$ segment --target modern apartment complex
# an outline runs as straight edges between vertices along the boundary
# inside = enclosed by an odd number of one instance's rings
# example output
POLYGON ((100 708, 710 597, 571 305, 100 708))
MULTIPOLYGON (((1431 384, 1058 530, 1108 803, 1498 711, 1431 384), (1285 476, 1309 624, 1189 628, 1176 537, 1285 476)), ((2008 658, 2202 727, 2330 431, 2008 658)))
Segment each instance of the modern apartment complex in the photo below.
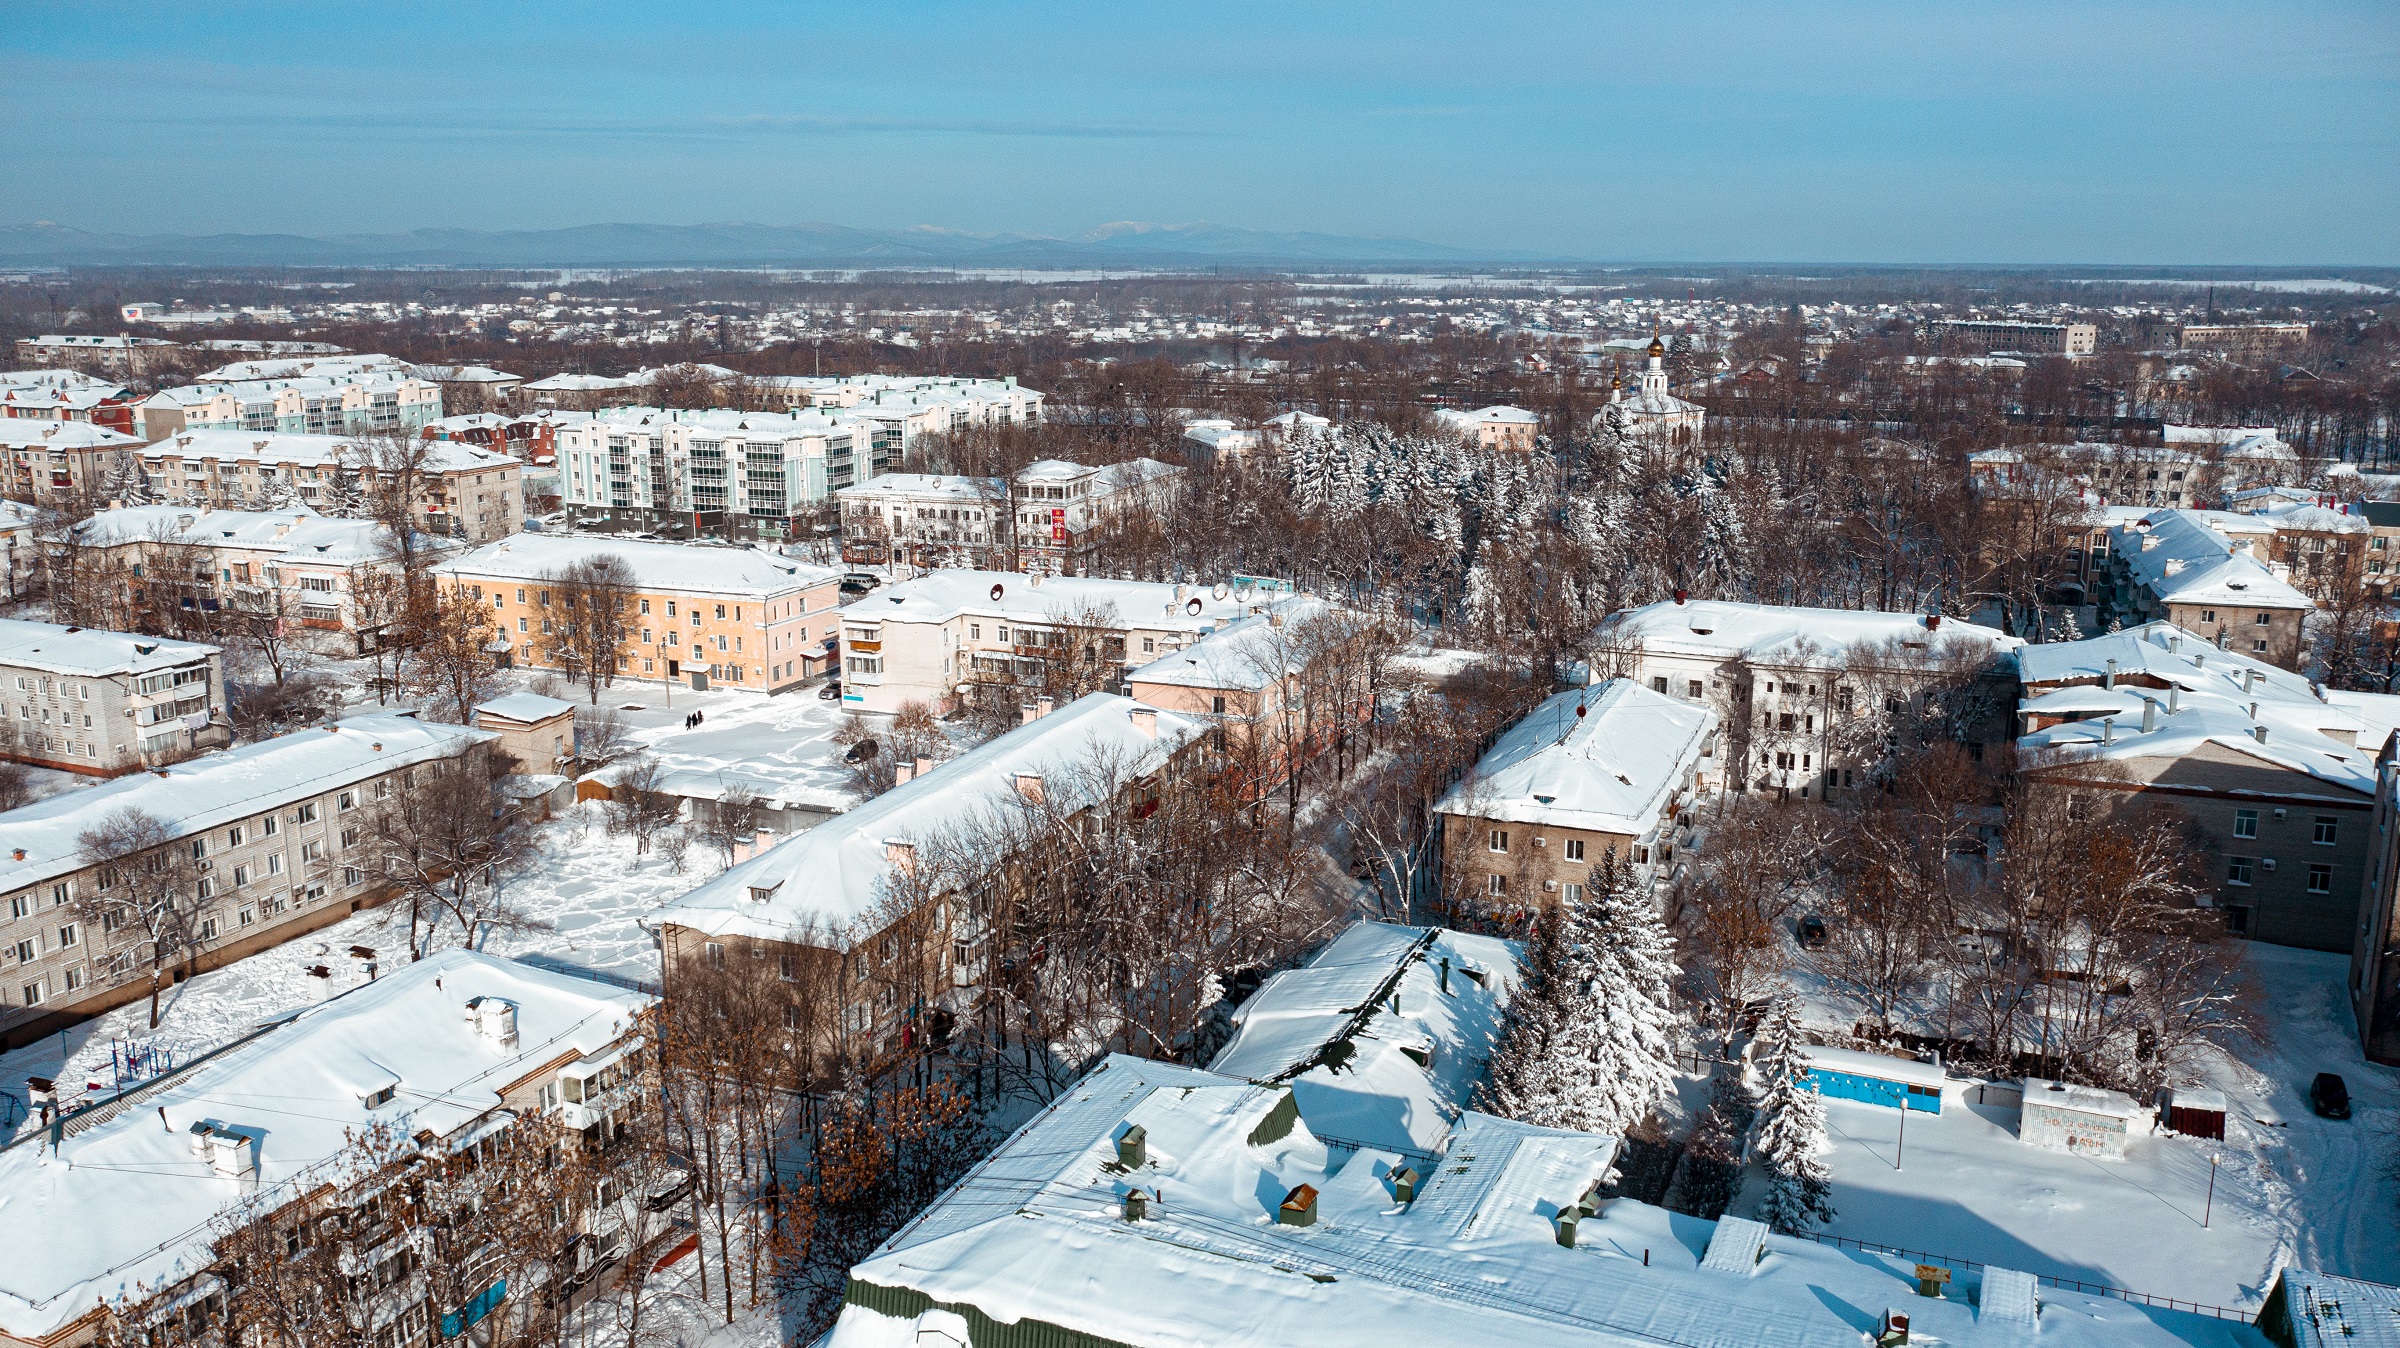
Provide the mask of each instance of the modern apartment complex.
MULTIPOLYGON (((217 507, 271 509, 298 506, 334 515, 361 514, 363 494, 376 479, 380 450, 341 436, 294 433, 211 430, 184 432, 141 449, 142 486, 153 496, 173 502, 217 507)), ((513 458, 460 442, 430 441, 418 467, 420 476, 414 512, 424 533, 480 543, 517 534, 524 520, 520 481, 523 465, 513 458)))
POLYGON ((899 441, 872 422, 812 411, 766 412, 619 407, 561 425, 554 434, 562 504, 580 519, 688 535, 709 535, 743 539, 791 537, 800 531, 799 517, 829 502, 839 490, 883 472, 897 454, 899 441))
POLYGON ((565 670, 576 658, 563 639, 568 617, 561 577, 579 562, 610 555, 623 561, 632 576, 631 610, 623 616, 626 639, 615 657, 618 678, 688 681, 697 688, 716 682, 770 693, 783 691, 827 670, 834 656, 841 572, 756 549, 570 535, 526 534, 475 549, 439 566, 438 580, 488 604, 511 664, 565 670))
POLYGON ((841 613, 843 705, 853 710, 893 712, 913 702, 947 712, 967 697, 1006 697, 1011 704, 1074 691, 1063 675, 1078 669, 1099 675, 1101 686, 1116 687, 1125 671, 1181 650, 1238 618, 1265 611, 1289 593, 1254 585, 1208 587, 946 568, 877 592, 841 613))
POLYGON ((0 618, 0 712, 0 756, 89 775, 115 775, 172 762, 231 741, 220 647, 139 635, 0 618))
MULTIPOLYGON (((466 1306, 438 1296, 418 1268, 450 1232, 426 1192, 499 1155, 492 1144, 534 1119, 555 1120, 569 1148, 605 1145, 650 1077, 641 1052, 653 1000, 645 993, 455 948, 415 962, 394 958, 382 974, 257 1028, 220 1053, 205 1054, 146 1083, 136 1107, 96 1107, 70 1115, 48 1136, 0 1150, 0 1201, 24 1229, 76 1233, 76 1239, 18 1241, 0 1308, 0 1345, 78 1348, 96 1343, 207 1344, 222 1342, 231 1269, 220 1262, 223 1231, 251 1219, 293 1232, 291 1249, 357 1272, 343 1298, 362 1318, 349 1342, 407 1348, 455 1338, 486 1313, 479 1340, 540 1292, 527 1286, 484 1293, 466 1306), (348 1174, 360 1137, 385 1131, 410 1140, 387 1168, 348 1174)), ((552 1241, 559 1248, 591 1247, 595 1263, 652 1253, 627 1247, 634 1203, 650 1195, 616 1193, 573 1204, 552 1241)))
POLYGON ((83 851, 80 836, 130 809, 166 826, 173 866, 191 871, 187 946, 170 952, 167 963, 205 971, 312 930, 382 899, 350 854, 363 843, 354 813, 409 787, 419 772, 482 771, 490 732, 426 722, 405 714, 372 714, 235 748, 43 800, 0 816, 0 1002, 0 1046, 12 1047, 148 994, 151 958, 138 923, 88 916, 114 885, 126 883, 115 867, 148 864, 142 857, 100 865, 83 851))

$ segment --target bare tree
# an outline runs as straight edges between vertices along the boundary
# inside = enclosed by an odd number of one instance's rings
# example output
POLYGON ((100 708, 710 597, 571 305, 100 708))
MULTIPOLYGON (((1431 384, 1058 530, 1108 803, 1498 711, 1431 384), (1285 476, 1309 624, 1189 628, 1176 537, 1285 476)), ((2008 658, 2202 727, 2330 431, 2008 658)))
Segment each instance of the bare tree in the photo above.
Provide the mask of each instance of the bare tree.
POLYGON ((409 898, 411 958, 422 958, 427 950, 419 929, 430 935, 446 917, 458 925, 461 943, 473 947, 487 930, 529 931, 542 925, 508 897, 507 882, 526 863, 531 845, 523 830, 496 799, 484 752, 478 749, 457 760, 436 759, 405 770, 397 787, 387 778, 379 780, 358 824, 361 842, 345 850, 343 864, 357 866, 371 883, 399 890, 409 898))
POLYGON ((150 968, 150 1027, 158 1026, 160 992, 171 960, 196 954, 199 906, 197 867, 179 828, 136 807, 126 806, 108 814, 78 836, 78 860, 97 870, 89 887, 80 887, 72 902, 79 917, 96 930, 112 972, 137 960, 150 968))
POLYGON ((595 707, 601 687, 612 686, 636 631, 632 609, 637 585, 630 565, 612 552, 582 558, 543 577, 551 593, 557 595, 559 616, 544 619, 549 631, 543 642, 552 662, 585 687, 595 707))
POLYGON ((638 856, 647 852, 659 831, 673 824, 680 809, 680 800, 661 789, 662 770, 656 759, 642 754, 623 763, 610 787, 609 830, 633 838, 638 856))
POLYGON ((475 706, 493 697, 501 688, 493 648, 499 636, 488 607, 462 588, 441 589, 421 611, 426 621, 410 640, 414 658, 409 667, 407 685, 412 694, 432 700, 439 715, 455 724, 468 724, 475 706))

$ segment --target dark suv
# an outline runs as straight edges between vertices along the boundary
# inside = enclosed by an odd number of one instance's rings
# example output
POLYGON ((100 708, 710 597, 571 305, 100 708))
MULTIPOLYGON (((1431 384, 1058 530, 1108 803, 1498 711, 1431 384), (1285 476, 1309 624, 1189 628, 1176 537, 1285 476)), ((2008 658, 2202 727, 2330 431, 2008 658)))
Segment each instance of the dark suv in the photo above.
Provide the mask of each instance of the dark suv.
POLYGON ((2351 1114, 2350 1100, 2344 1079, 2336 1073, 2324 1072, 2316 1075, 2309 1093, 2310 1104, 2315 1113, 2325 1118, 2340 1120, 2349 1118, 2351 1114))

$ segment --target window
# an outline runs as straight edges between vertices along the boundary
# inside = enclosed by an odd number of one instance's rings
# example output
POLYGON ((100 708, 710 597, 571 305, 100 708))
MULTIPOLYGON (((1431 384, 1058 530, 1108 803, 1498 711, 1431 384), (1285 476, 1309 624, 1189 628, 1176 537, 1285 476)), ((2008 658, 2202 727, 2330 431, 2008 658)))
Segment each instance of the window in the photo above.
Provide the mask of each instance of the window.
POLYGON ((1487 850, 1496 853, 1506 853, 1509 849, 1509 833, 1505 830, 1491 830, 1488 835, 1487 842, 1487 850))
POLYGON ((2233 836, 2240 839, 2255 839, 2258 835, 2258 812, 2254 809, 2236 809, 2234 819, 2233 836))
POLYGON ((2310 864, 2307 871, 2307 892, 2314 894, 2330 894, 2332 886, 2332 867, 2328 864, 2310 864))
POLYGON ((39 948, 37 939, 27 938, 15 943, 14 952, 16 959, 20 964, 33 962, 39 957, 39 948))
POLYGON ((705 944, 704 949, 705 956, 709 967, 719 969, 724 968, 724 947, 721 943, 711 942, 705 944))
POLYGON ((1652 690, 1658 693, 1664 694, 1668 691, 1667 686, 1667 679, 1663 676, 1654 676, 1651 681, 1652 690))
POLYGON ((1226 709, 1226 699, 1221 695, 1212 695, 1212 703, 1211 712, 1217 714, 1223 714, 1226 709))
POLYGON ((2312 841, 2315 845, 2326 846, 2334 845, 2337 841, 2338 829, 2338 818, 2333 816, 2315 815, 2313 819, 2312 841))
POLYGON ((2217 613, 2213 610, 2203 610, 2200 617, 2200 621, 2204 623, 2213 623, 2217 621, 2217 613))
POLYGON ((293 822, 303 824, 315 822, 319 817, 318 806, 314 801, 300 805, 293 815, 293 822))
POLYGON ((243 828, 239 825, 227 829, 227 846, 232 847, 238 847, 243 844, 245 836, 243 828))
POLYGON ((280 821, 277 816, 270 814, 263 817, 261 821, 261 828, 262 836, 272 837, 278 833, 280 821))
POLYGON ((1567 839, 1564 844, 1565 859, 1571 862, 1580 862, 1585 860, 1585 842, 1581 839, 1567 839))
POLYGON ((312 862, 321 859, 323 852, 323 845, 321 840, 311 840, 303 844, 301 855, 304 862, 312 862))
POLYGON ((1569 904, 1576 904, 1582 902, 1584 894, 1584 885, 1571 882, 1563 885, 1562 890, 1564 901, 1569 904))
POLYGON ((337 800, 337 811, 346 812, 356 808, 356 795, 355 791, 346 790, 339 793, 337 800))
POLYGON ((2226 883, 2231 885, 2248 886, 2252 884, 2253 878, 2254 859, 2246 856, 2229 856, 2227 860, 2226 883))
POLYGON ((1704 694, 1704 682, 1699 680, 1688 680, 1687 685, 1687 697, 1696 700, 1702 698, 1704 694))
POLYGON ((284 859, 281 853, 269 855, 266 860, 266 872, 269 876, 282 874, 284 867, 284 859))
POLYGON ((1507 891, 1507 881, 1505 876, 1497 873, 1487 875, 1487 896, 1494 897, 1504 897, 1507 891))
POLYGON ((355 887, 363 883, 366 877, 364 872, 359 868, 346 866, 343 871, 343 883, 349 887, 355 887))
POLYGON ((22 994, 23 1004, 27 1006, 38 1005, 44 998, 44 984, 39 980, 26 983, 22 987, 22 994))
POLYGON ((2263 627, 2271 624, 2271 614, 2264 612, 2260 612, 2255 615, 2254 621, 2254 625, 2263 627))
POLYGON ((28 894, 19 894, 11 898, 10 902, 12 918, 22 918, 28 916, 32 906, 32 896, 28 894))
POLYGON ((361 837, 361 830, 356 827, 349 827, 341 831, 341 843, 344 848, 349 848, 357 846, 361 837))

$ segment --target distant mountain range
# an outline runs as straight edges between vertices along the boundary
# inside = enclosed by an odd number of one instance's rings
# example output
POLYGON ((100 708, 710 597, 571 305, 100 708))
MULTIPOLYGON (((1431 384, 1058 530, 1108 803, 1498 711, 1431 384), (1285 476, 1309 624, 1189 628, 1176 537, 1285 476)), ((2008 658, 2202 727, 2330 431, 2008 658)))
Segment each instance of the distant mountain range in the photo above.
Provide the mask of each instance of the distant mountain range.
POLYGON ((818 222, 784 226, 739 223, 694 225, 601 224, 546 230, 423 229, 401 233, 316 237, 288 234, 135 235, 95 233, 38 221, 29 225, 0 225, 0 265, 209 265, 328 267, 450 266, 511 268, 672 266, 925 267, 1174 267, 1437 263, 1508 260, 1417 240, 1268 232, 1211 224, 1110 223, 1072 238, 972 233, 926 226, 898 229, 862 229, 818 222))

